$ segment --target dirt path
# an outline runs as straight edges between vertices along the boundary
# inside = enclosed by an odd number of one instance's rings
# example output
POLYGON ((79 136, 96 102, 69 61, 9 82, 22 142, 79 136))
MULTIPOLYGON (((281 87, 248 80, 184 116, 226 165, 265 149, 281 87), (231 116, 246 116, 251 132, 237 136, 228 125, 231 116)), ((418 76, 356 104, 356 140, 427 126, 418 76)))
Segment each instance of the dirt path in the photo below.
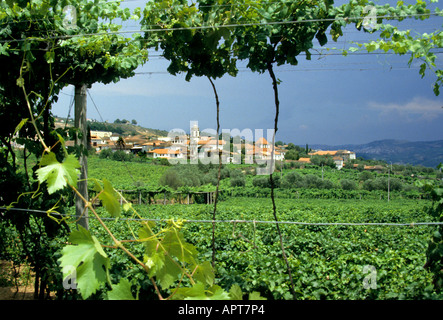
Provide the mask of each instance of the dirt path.
POLYGON ((34 300, 34 288, 33 286, 34 282, 32 276, 27 268, 21 267, 14 267, 11 262, 4 261, 0 261, 0 300, 34 300))

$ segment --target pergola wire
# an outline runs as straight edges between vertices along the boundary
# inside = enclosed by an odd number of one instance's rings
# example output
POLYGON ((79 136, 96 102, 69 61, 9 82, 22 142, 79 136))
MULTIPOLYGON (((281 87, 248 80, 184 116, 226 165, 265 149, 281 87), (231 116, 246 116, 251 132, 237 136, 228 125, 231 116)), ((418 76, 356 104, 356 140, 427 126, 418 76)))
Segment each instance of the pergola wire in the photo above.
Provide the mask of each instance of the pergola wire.
MULTIPOLYGON (((408 223, 380 222, 311 222, 289 221, 279 221, 257 220, 239 220, 235 219, 227 220, 194 219, 170 218, 169 219, 165 218, 162 219, 158 218, 129 218, 119 217, 119 221, 139 221, 166 222, 173 219, 179 220, 184 223, 242 223, 265 224, 275 224, 300 225, 323 226, 408 226, 412 227, 416 226, 435 225, 443 225, 443 222, 412 222, 408 223)), ((19 208, 12 208, 0 207, 0 211, 11 211, 35 213, 51 214, 54 213, 59 216, 70 217, 74 218, 75 216, 68 214, 63 214, 55 212, 51 212, 42 210, 19 208)), ((106 217, 101 217, 102 220, 116 220, 116 218, 106 217)), ((93 215, 88 218, 92 218, 97 219, 93 215)))
POLYGON ((61 40, 82 37, 105 36, 112 35, 127 34, 142 33, 140 32, 150 33, 165 32, 191 30, 201 30, 223 28, 255 27, 261 26, 284 25, 321 22, 348 21, 357 21, 361 19, 386 19, 390 20, 395 19, 399 19, 437 16, 441 16, 442 12, 430 12, 428 13, 423 13, 399 15, 389 16, 390 15, 376 16, 364 16, 344 17, 309 19, 287 20, 281 21, 259 22, 251 22, 227 24, 208 25, 170 28, 162 28, 157 25, 152 25, 145 28, 134 30, 129 30, 109 31, 103 30, 99 32, 73 34, 71 35, 61 35, 45 37, 33 37, 17 39, 0 40, 0 43, 20 42, 30 40, 50 40, 59 39, 61 40))

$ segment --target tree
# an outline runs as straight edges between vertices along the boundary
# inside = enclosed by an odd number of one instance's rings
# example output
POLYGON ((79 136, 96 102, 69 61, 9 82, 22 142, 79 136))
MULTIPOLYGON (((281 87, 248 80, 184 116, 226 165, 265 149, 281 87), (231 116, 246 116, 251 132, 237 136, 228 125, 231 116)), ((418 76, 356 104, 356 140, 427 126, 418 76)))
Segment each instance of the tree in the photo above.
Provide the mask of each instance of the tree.
MULTIPOLYGON (((0 3, 0 23, 2 24, 0 58, 2 69, 0 77, 0 115, 2 123, 1 142, 7 149, 9 154, 15 159, 15 155, 11 145, 15 136, 25 147, 25 153, 30 152, 35 155, 41 166, 63 164, 63 160, 72 161, 72 156, 66 154, 64 140, 75 138, 80 142, 76 150, 82 164, 82 178, 78 183, 79 191, 84 197, 87 193, 86 176, 87 131, 85 114, 86 88, 97 82, 107 83, 134 75, 133 70, 147 59, 146 52, 140 49, 141 42, 136 42, 137 35, 130 40, 115 32, 122 27, 112 20, 127 20, 131 17, 130 11, 121 9, 118 2, 99 0, 93 2, 85 0, 71 1, 39 0, 41 1, 9 1, 0 3), (70 132, 54 128, 54 120, 51 114, 51 104, 56 101, 60 90, 69 84, 76 86, 76 106, 82 106, 76 114, 76 124, 78 129, 70 132), (71 12, 76 19, 69 20, 65 9, 68 4, 71 12)), ((11 190, 11 184, 4 181, 9 191, 1 194, 3 205, 7 206, 21 196, 19 205, 23 208, 36 207, 47 211, 56 205, 63 205, 60 199, 69 199, 72 193, 43 185, 32 184, 30 180, 16 179, 24 183, 14 185, 14 190, 11 190), (41 187, 44 193, 39 199, 33 198, 34 191, 41 187)), ((30 262, 36 272, 36 284, 41 280, 40 293, 44 293, 51 269, 41 269, 42 264, 48 257, 29 253, 30 262)), ((28 246, 40 250, 43 241, 28 246)), ((53 229, 49 216, 42 222, 53 229)), ((86 213, 79 222, 87 227, 86 213)), ((15 227, 22 231, 25 222, 21 220, 22 225, 16 223, 15 227)), ((55 235, 53 231, 45 231, 42 226, 41 233, 55 235)), ((14 159, 11 168, 11 172, 17 170, 14 159)), ((86 212, 84 202, 79 212, 86 212)), ((40 168, 36 165, 34 172, 40 168)), ((27 234, 35 232, 31 230, 27 234)))
POLYGON ((294 171, 291 171, 291 172, 285 175, 282 180, 281 186, 284 188, 299 188, 306 187, 306 185, 304 177, 300 174, 294 171))
POLYGON ((299 153, 294 150, 290 150, 286 152, 285 156, 285 160, 298 160, 299 158, 299 153))
POLYGON ((342 179, 341 181, 340 179, 340 184, 343 190, 356 190, 357 188, 357 183, 356 185, 355 181, 348 179, 342 179))
MULTIPOLYGON (((216 105, 216 138, 220 133, 220 126, 219 111, 220 101, 214 80, 228 74, 235 76, 237 74, 236 61, 231 54, 232 41, 231 32, 226 28, 218 28, 218 24, 224 24, 230 15, 230 11, 222 6, 210 6, 213 1, 198 1, 198 10, 195 4, 190 4, 185 0, 159 0, 146 3, 142 25, 149 26, 154 25, 164 29, 173 31, 155 33, 149 32, 145 34, 145 38, 152 39, 155 47, 163 50, 163 56, 171 62, 167 69, 169 73, 175 75, 181 72, 186 73, 185 80, 190 81, 193 76, 207 77, 213 89, 216 105), (206 28, 200 28, 203 24, 206 28)), ((215 219, 222 162, 221 153, 218 151, 218 160, 219 166, 214 205, 213 220, 215 219)), ((213 239, 212 243, 213 251, 212 263, 215 264, 215 224, 213 224, 213 239)))
POLYGON ((334 161, 332 157, 331 156, 327 156, 315 155, 311 157, 311 162, 316 165, 319 166, 327 166, 333 168, 337 167, 336 166, 334 161))
POLYGON ((290 150, 295 150, 296 148, 295 144, 291 142, 292 143, 288 143, 287 149, 290 150))
MULTIPOLYGON (((80 193, 87 198, 87 173, 86 154, 87 150, 86 105, 86 91, 93 83, 100 82, 105 84, 135 75, 134 70, 147 59, 147 50, 142 50, 143 42, 139 40, 141 36, 136 34, 131 38, 127 38, 116 32, 122 27, 112 21, 119 19, 123 22, 131 17, 130 9, 120 9, 119 2, 76 0, 69 3, 70 11, 74 11, 75 21, 69 21, 66 11, 67 2, 50 0, 41 1, 3 2, 0 5, 4 13, 0 18, 8 25, 2 35, 4 41, 0 52, 3 60, 7 59, 7 63, 2 61, 3 65, 8 66, 0 85, 5 88, 10 87, 11 79, 17 79, 17 87, 3 94, 4 99, 12 101, 21 92, 22 99, 29 99, 24 105, 38 105, 37 119, 33 119, 33 110, 28 110, 28 114, 22 116, 34 124, 35 133, 39 135, 38 123, 43 117, 43 135, 39 140, 46 152, 50 150, 49 146, 54 145, 58 138, 49 127, 51 120, 50 111, 51 103, 57 99, 58 92, 68 84, 75 86, 75 102, 76 108, 75 117, 77 154, 80 158, 82 178, 79 183, 80 193)), ((87 220, 82 218, 78 221, 87 227, 87 220)), ((60 148, 60 144, 55 148, 60 148)))
MULTIPOLYGON (((357 47, 349 49, 353 52, 364 49, 368 52, 372 52, 380 50, 386 53, 391 52, 400 55, 410 54, 410 58, 407 65, 411 66, 416 61, 421 62, 419 73, 422 78, 425 76, 427 70, 433 72, 436 78, 433 89, 436 96, 440 95, 440 88, 443 84, 443 70, 439 69, 436 64, 437 56, 433 49, 439 48, 443 47, 443 33, 440 29, 431 33, 419 34, 409 29, 405 30, 401 30, 398 26, 380 23, 381 18, 377 18, 377 22, 373 27, 373 32, 377 31, 381 34, 378 39, 365 43, 357 43, 357 47)), ((417 1, 416 6, 408 5, 410 6, 402 5, 404 13, 413 15, 417 13, 416 19, 424 20, 430 18, 430 10, 426 8, 426 2, 417 1)), ((384 16, 387 12, 386 8, 377 8, 374 12, 379 16, 384 16)), ((437 8, 434 13, 438 16, 441 12, 437 8)))
POLYGON ((123 138, 123 137, 120 136, 116 142, 116 146, 120 149, 118 150, 124 150, 126 146, 126 144, 123 138))

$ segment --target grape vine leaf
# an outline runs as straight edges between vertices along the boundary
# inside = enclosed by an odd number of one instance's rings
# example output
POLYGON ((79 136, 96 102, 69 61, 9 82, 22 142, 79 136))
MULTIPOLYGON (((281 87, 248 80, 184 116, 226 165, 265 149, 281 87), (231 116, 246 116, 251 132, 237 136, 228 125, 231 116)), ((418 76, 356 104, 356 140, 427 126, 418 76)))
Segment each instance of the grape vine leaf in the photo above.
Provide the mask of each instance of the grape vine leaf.
POLYGON ((205 261, 197 266, 194 273, 194 279, 203 283, 205 283, 211 286, 213 285, 215 277, 211 263, 209 261, 205 261))
POLYGON ((110 261, 107 255, 104 251, 96 237, 92 236, 89 231, 79 225, 77 230, 72 231, 69 238, 72 245, 68 245, 62 249, 62 255, 58 260, 62 269, 64 279, 71 275, 74 268, 76 273, 75 278, 79 290, 83 299, 86 299, 96 292, 102 282, 109 281, 109 273, 110 261))
POLYGON ((122 278, 118 284, 114 285, 112 285, 112 290, 108 292, 108 299, 111 300, 136 300, 133 296, 131 290, 131 285, 128 279, 122 278))
POLYGON ((177 280, 182 271, 177 262, 170 256, 170 252, 165 253, 166 248, 162 246, 160 241, 156 239, 151 229, 144 225, 139 231, 139 236, 143 241, 145 247, 144 262, 149 269, 148 277, 155 277, 161 287, 165 289, 171 287, 175 280, 177 280))
MULTIPOLYGON (((238 284, 234 284, 229 291, 229 293, 231 300, 242 300, 243 298, 243 293, 239 285, 238 284)), ((255 291, 251 293, 249 293, 249 300, 266 300, 266 298, 262 297, 259 292, 255 291)))
POLYGON ((142 241, 145 248, 144 261, 145 265, 149 268, 149 277, 154 277, 158 270, 159 270, 163 267, 165 258, 164 253, 161 249, 159 252, 159 241, 155 237, 154 233, 152 231, 149 226, 143 226, 139 229, 138 234, 141 242, 142 241))
POLYGON ((121 207, 118 198, 118 194, 114 189, 111 184, 107 179, 103 179, 103 183, 104 187, 102 191, 99 196, 99 199, 102 201, 103 205, 108 212, 114 217, 119 217, 121 213, 121 207))
POLYGON ((242 300, 243 298, 243 293, 239 285, 238 284, 234 284, 229 291, 229 293, 232 301, 233 300, 242 300))
POLYGON ((198 282, 191 287, 183 288, 178 288, 173 298, 179 300, 177 299, 192 300, 230 300, 231 298, 229 294, 219 286, 215 285, 205 290, 205 286, 202 282, 198 282))
POLYGON ((229 294, 223 289, 220 286, 214 285, 208 291, 210 294, 209 299, 214 300, 230 300, 231 298, 229 294))
POLYGON ((164 263, 161 268, 158 269, 156 273, 156 278, 160 286, 164 289, 166 289, 172 286, 175 280, 176 281, 177 280, 182 272, 182 270, 178 264, 174 261, 172 259, 170 256, 165 256, 164 263))
POLYGON ((249 296, 249 300, 266 300, 266 298, 262 297, 259 292, 253 291, 255 292, 250 293, 249 296))
POLYGON ((146 248, 144 257, 144 261, 145 265, 149 268, 149 276, 152 277, 156 275, 158 271, 162 268, 165 262, 165 256, 163 250, 157 251, 158 245, 157 247, 158 242, 150 240, 151 241, 145 241, 144 244, 145 248, 146 248))
POLYGON ((208 298, 205 293, 205 286, 203 283, 199 282, 194 285, 195 286, 189 287, 178 288, 173 298, 179 300, 183 299, 188 300, 207 300, 208 298))
POLYGON ((36 172, 38 180, 41 183, 46 182, 48 186, 48 193, 51 194, 59 190, 64 188, 68 183, 76 188, 77 183, 80 165, 78 161, 74 155, 69 155, 65 158, 63 162, 61 163, 56 159, 56 155, 52 152, 49 153, 44 155, 39 163, 41 167, 36 172))
POLYGON ((198 253, 195 247, 191 244, 186 242, 182 234, 178 230, 174 228, 175 229, 169 230, 165 235, 162 244, 166 251, 171 255, 177 257, 180 262, 185 262, 195 264, 195 259, 198 253))

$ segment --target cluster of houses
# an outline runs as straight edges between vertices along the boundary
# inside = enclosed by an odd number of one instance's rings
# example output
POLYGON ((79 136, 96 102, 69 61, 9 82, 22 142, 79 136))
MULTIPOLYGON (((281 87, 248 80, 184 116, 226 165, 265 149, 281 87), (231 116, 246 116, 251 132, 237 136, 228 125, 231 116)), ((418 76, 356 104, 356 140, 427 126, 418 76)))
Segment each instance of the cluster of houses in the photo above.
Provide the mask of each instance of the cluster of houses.
POLYGON ((91 146, 98 152, 105 149, 118 150, 135 153, 144 152, 148 157, 157 158, 176 159, 181 160, 211 158, 221 155, 223 163, 240 163, 241 160, 242 148, 244 149, 243 156, 245 163, 253 163, 259 160, 270 160, 273 154, 275 161, 283 161, 285 152, 284 148, 272 147, 265 138, 261 137, 254 143, 230 143, 230 141, 222 140, 208 134, 201 133, 198 126, 194 125, 191 129, 190 135, 182 134, 170 135, 166 137, 158 137, 154 140, 149 140, 143 135, 128 136, 122 139, 119 135, 111 132, 99 131, 91 131, 91 146))
MULTIPOLYGON (((222 140, 208 134, 200 132, 198 125, 191 126, 190 135, 182 133, 165 137, 157 137, 154 139, 148 139, 142 135, 127 136, 123 138, 116 134, 111 132, 99 131, 91 131, 91 146, 98 152, 105 149, 118 150, 122 150, 128 153, 136 153, 143 152, 147 157, 182 160, 199 159, 217 157, 221 156, 223 163, 251 163, 270 160, 273 156, 275 161, 281 161, 285 160, 286 146, 272 146, 264 137, 260 137, 255 143, 249 142, 238 143, 231 141, 222 140)), ((319 155, 324 156, 332 156, 338 170, 342 168, 347 160, 356 159, 356 153, 346 150, 337 150, 335 151, 316 151, 309 153, 309 156, 319 155)), ((311 159, 308 157, 296 160, 300 163, 310 163, 311 159)))
MULTIPOLYGON (((331 156, 337 168, 338 169, 339 169, 343 168, 344 164, 346 161, 356 159, 356 155, 355 152, 353 152, 346 150, 337 150, 335 151, 317 151, 309 153, 310 156, 316 156, 314 155, 325 156, 331 156)), ((306 159, 310 160, 310 157, 306 159)))

